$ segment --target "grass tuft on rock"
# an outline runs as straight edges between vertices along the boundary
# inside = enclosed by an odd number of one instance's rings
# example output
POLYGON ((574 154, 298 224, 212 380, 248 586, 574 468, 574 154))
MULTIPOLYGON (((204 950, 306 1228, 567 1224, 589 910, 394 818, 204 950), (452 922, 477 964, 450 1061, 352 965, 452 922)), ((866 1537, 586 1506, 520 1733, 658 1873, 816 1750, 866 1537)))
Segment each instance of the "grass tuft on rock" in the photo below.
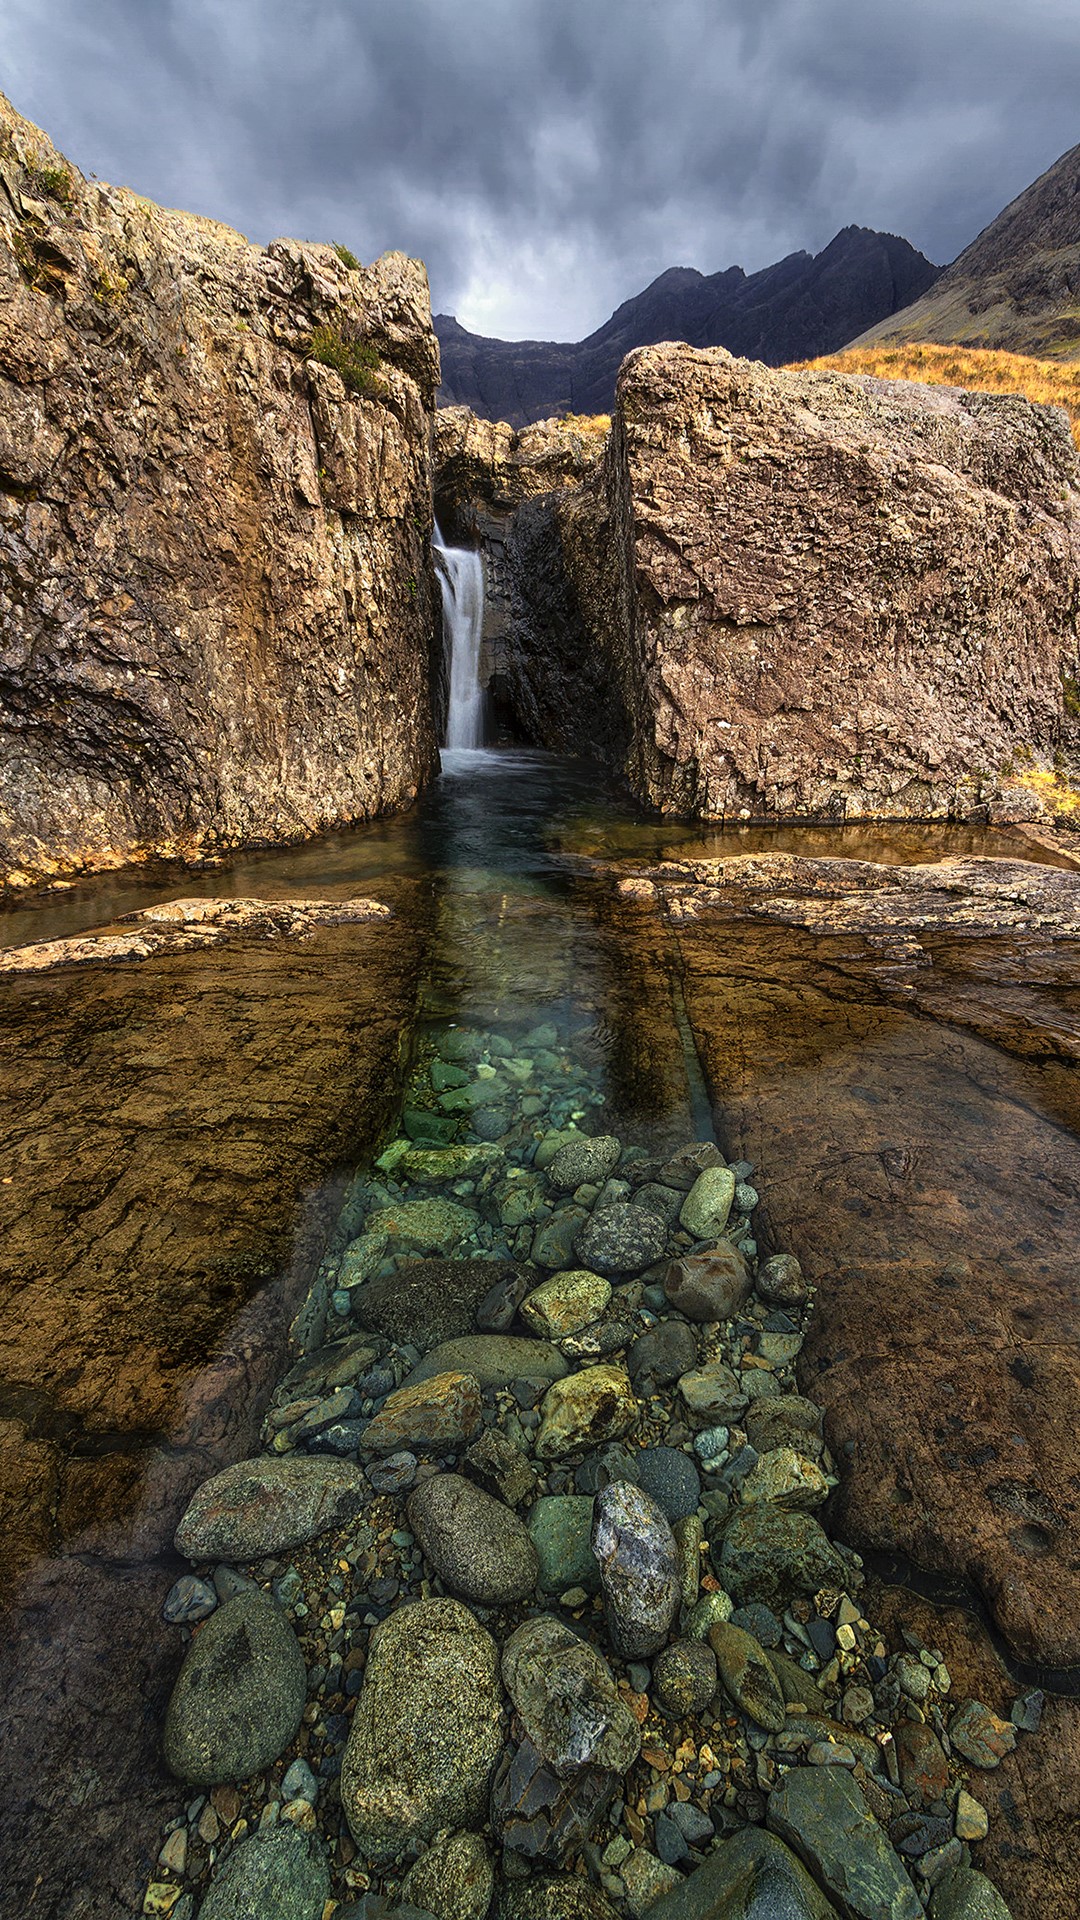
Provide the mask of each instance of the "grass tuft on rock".
POLYGON ((377 349, 351 329, 326 324, 316 328, 311 339, 311 357, 321 364, 331 367, 339 374, 348 390, 357 394, 376 395, 383 391, 382 383, 375 377, 382 362, 377 349))

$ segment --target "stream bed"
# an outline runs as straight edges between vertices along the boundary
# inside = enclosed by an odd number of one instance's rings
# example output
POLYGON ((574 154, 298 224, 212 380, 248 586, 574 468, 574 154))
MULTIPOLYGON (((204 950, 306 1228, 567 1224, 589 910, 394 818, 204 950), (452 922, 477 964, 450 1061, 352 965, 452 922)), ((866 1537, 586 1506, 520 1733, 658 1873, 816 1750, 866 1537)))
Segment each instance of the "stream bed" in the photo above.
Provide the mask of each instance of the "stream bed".
MULTIPOLYGON (((985 1612, 1026 1677, 1067 1679, 1077 1653, 1074 1423, 1079 1407, 1074 1207, 1079 1191, 1076 944, 1035 924, 906 927, 900 936, 796 911, 780 883, 687 908, 661 870, 741 858, 857 862, 884 870, 986 859, 1066 870, 1070 858, 1003 831, 913 826, 744 828, 707 833, 639 818, 593 769, 528 752, 447 755, 443 778, 409 816, 182 874, 125 870, 5 914, 4 945, 68 938, 178 895, 382 901, 389 920, 108 968, 93 964, 6 979, 0 1016, 0 1203, 5 1245, 0 1444, 9 1622, 1 1676, 9 1706, 1 1802, 12 1897, 71 1920, 141 1911, 148 1884, 165 1886, 155 1910, 186 1916, 230 1830, 291 1805, 274 1770, 252 1798, 180 1790, 160 1764, 161 1731, 187 1630, 161 1621, 163 1600, 185 1568, 171 1535, 196 1486, 289 1429, 261 1424, 296 1345, 365 1336, 352 1295, 420 1256, 564 1273, 605 1181, 661 1171, 695 1142, 735 1162, 746 1210, 732 1216, 746 1257, 795 1253, 817 1297, 812 1318, 770 1327, 767 1302, 697 1355, 704 1366, 753 1354, 783 1385, 821 1403, 838 1482, 827 1525, 841 1543, 918 1568, 985 1612), (541 1141, 569 1132, 617 1140, 620 1154, 570 1222, 535 1157, 541 1141), (402 1156, 458 1150, 463 1166, 419 1195, 402 1156), (157 1866, 159 1849, 184 1828, 184 1873, 157 1866)), ((319 1676, 303 1749, 332 1801, 364 1660, 349 1654, 425 1578, 414 1535, 390 1509, 342 1530, 340 1563, 261 1555, 319 1676), (321 1582, 317 1620, 302 1595, 304 1579, 321 1582)), ((1001 1770, 982 1777, 992 1832, 981 1854, 1022 1915, 1036 1885, 1048 1914, 1071 1912, 1069 1866, 1054 1857, 1076 1811, 1072 1705, 1062 1697, 1001 1770), (1043 1813, 1008 1816, 1035 1792, 1043 1813)), ((340 1402, 341 1459, 423 1354, 392 1316, 376 1331, 375 1390, 340 1402)), ((1004 1719, 1020 1685, 963 1615, 924 1635, 1004 1719)), ((628 1847, 657 1858, 657 1824, 684 1871, 668 1809, 691 1804, 664 1785, 678 1752, 650 1720, 655 1762, 629 1806, 628 1847)), ((759 1820, 763 1770, 740 1765, 694 1766, 715 1832, 759 1820)), ((674 1215, 641 1273, 610 1268, 636 1340, 664 1315, 653 1267, 683 1247, 674 1215)), ((704 1464, 670 1386, 635 1437, 704 1464)), ((334 1892, 362 1899, 366 1878, 337 1816, 334 1892)), ((579 1499, 587 1489, 572 1449, 568 1469, 554 1453, 543 1497, 579 1499)), ((543 1414, 511 1378, 493 1385, 500 1424, 543 1414)), ((598 1892, 616 1900, 624 1853, 596 1862, 598 1892)), ((719 1440, 705 1494, 736 1493, 719 1440)), ((870 1586, 896 1636, 905 1603, 870 1586)), ((574 1621, 596 1614, 591 1577, 574 1621)))

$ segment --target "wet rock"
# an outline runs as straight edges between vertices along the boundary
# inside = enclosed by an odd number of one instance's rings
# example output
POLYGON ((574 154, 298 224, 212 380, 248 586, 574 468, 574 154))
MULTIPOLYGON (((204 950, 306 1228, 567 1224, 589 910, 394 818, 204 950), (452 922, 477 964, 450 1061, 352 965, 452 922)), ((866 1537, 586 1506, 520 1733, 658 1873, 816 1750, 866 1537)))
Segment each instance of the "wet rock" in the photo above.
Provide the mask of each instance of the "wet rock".
POLYGON ((707 1641, 712 1625, 725 1623, 732 1618, 733 1602, 727 1593, 720 1589, 702 1596, 692 1607, 687 1624, 687 1632, 693 1640, 707 1641))
POLYGON ((747 1827, 725 1840, 675 1889, 656 1901, 648 1910, 648 1920, 837 1920, 837 1912, 797 1857, 782 1841, 762 1827, 747 1827))
POLYGON ((950 1741, 957 1752, 972 1765, 984 1769, 996 1768, 1005 1756, 1013 1751, 1016 1745, 1016 1732, 1012 1724, 1002 1719, 980 1701, 967 1700, 950 1717, 948 1728, 950 1741))
POLYGON ((418 1463, 414 1454, 406 1450, 389 1455, 383 1459, 370 1462, 366 1470, 368 1479, 373 1490, 379 1493, 398 1494, 409 1491, 415 1482, 418 1463))
POLYGON ((710 1544, 719 1582, 738 1604, 760 1601, 781 1615, 796 1597, 811 1596, 824 1587, 852 1588, 856 1578, 851 1562, 843 1557, 811 1515, 765 1505, 739 1510, 727 1525, 718 1549, 714 1542, 710 1544))
POLYGON ((187 1784, 209 1786, 246 1779, 276 1759, 298 1730, 306 1696, 306 1673, 303 1657, 289 1622, 270 1598, 260 1591, 237 1595, 220 1606, 191 1641, 166 1711, 162 1749, 169 1770, 187 1784))
POLYGON ((530 1293, 521 1304, 521 1318, 537 1335, 554 1340, 573 1334, 600 1318, 611 1300, 612 1289, 609 1281, 597 1274, 579 1269, 557 1274, 530 1293))
POLYGON ((502 1740, 497 1645, 459 1601, 441 1598, 400 1607, 371 1632, 363 1686, 353 1716, 341 1772, 341 1801, 359 1852, 378 1864, 391 1861, 416 1840, 430 1840, 438 1830, 482 1827, 485 1819, 489 1784, 502 1740))
POLYGON ((617 1165, 621 1154, 621 1144, 614 1136, 581 1137, 560 1146, 547 1168, 549 1182, 555 1191, 570 1193, 585 1184, 602 1185, 617 1165))
POLYGON ((295 1920, 321 1920, 330 1892, 330 1878, 322 1844, 314 1834, 304 1833, 289 1823, 274 1824, 241 1840, 215 1868, 210 1885, 199 1909, 199 1920, 295 1920))
POLYGON ((458 1832, 437 1834, 431 1845, 406 1875, 402 1888, 402 1900, 438 1920, 485 1920, 494 1890, 494 1870, 485 1842, 478 1833, 458 1832))
POLYGON ((716 1691, 718 1671, 716 1657, 709 1645, 699 1640, 676 1641, 661 1650, 653 1663, 652 1680, 653 1697, 663 1712, 674 1718, 704 1714, 716 1691))
POLYGON ((739 1497, 744 1506, 765 1502, 786 1510, 812 1511, 823 1504, 836 1482, 825 1475, 817 1464, 789 1446, 781 1446, 762 1454, 740 1484, 739 1497))
POLYGON ((252 1561, 305 1543, 329 1529, 340 1526, 360 1512, 370 1495, 366 1477, 356 1465, 325 1458, 296 1457, 279 1459, 259 1458, 238 1462, 199 1486, 174 1534, 177 1550, 192 1560, 252 1561))
POLYGON ((808 1298, 808 1290, 799 1261, 791 1254, 781 1253, 768 1258, 759 1266, 754 1285, 759 1296, 767 1302, 785 1307, 800 1307, 808 1298))
POLYGON ((587 1268, 605 1277, 620 1277, 637 1274, 660 1259, 664 1253, 667 1237, 665 1228, 657 1215, 630 1202, 622 1202, 598 1208, 588 1217, 575 1238, 575 1252, 587 1268))
POLYGON ((680 1377, 678 1384, 686 1411, 695 1424, 706 1426, 736 1424, 747 1405, 747 1395, 740 1379, 725 1362, 716 1361, 694 1369, 680 1377))
POLYGON ((949 1779, 948 1763, 940 1742, 930 1726, 917 1722, 903 1721, 894 1728, 894 1741, 902 1789, 914 1806, 921 1806, 943 1798, 947 1791, 949 1779))
MULTIPOLYGON (((728 1320, 740 1311, 751 1293, 750 1274, 742 1254, 732 1243, 723 1243, 707 1251, 686 1256, 668 1266, 663 1282, 665 1293, 673 1307, 692 1321, 704 1323, 728 1320)), ((684 1206, 691 1204, 692 1193, 684 1206)))
POLYGON ((733 1173, 725 1165, 707 1167, 695 1180, 680 1210, 680 1221, 683 1227, 695 1240, 713 1240, 723 1234, 733 1203, 736 1183, 733 1173))
POLYGON ((588 1448, 626 1433, 636 1421, 639 1410, 628 1375, 619 1367, 601 1363, 555 1382, 545 1394, 541 1407, 542 1421, 536 1439, 536 1452, 541 1459, 549 1459, 588 1448))
POLYGON ((363 1440, 364 1452, 386 1456, 404 1451, 459 1452, 478 1434, 482 1418, 481 1387, 473 1374, 447 1370, 414 1385, 406 1385, 388 1397, 382 1409, 367 1426, 363 1440))
POLYGON ((526 1880, 504 1880, 500 1886, 497 1909, 497 1920, 618 1920, 618 1911, 599 1889, 575 1874, 551 1875, 530 1874, 526 1880))
POLYGON ((526 1737, 502 1758, 493 1784, 491 1798, 491 1820, 505 1847, 529 1860, 557 1866, 580 1848, 619 1789, 620 1775, 586 1766, 562 1779, 526 1737))
POLYGON ((579 1236, 590 1216, 583 1207, 565 1205, 558 1208, 549 1219, 537 1227, 531 1246, 531 1259, 534 1265, 548 1271, 564 1270, 572 1266, 579 1236))
POLYGON ((447 1254, 472 1235, 479 1224, 479 1218, 473 1210, 446 1199, 431 1198, 403 1202, 381 1209, 369 1216, 368 1231, 374 1235, 385 1235, 397 1244, 415 1248, 419 1253, 447 1254))
POLYGON ((955 1836, 962 1841, 970 1842, 983 1840, 988 1833, 989 1822, 986 1808, 962 1787, 957 1796, 955 1815, 955 1836))
POLYGON ((539 1569, 538 1555, 526 1528, 510 1508, 465 1477, 455 1473, 442 1473, 422 1483, 411 1495, 407 1504, 408 1524, 431 1566, 449 1589, 482 1607, 502 1605, 527 1598, 535 1590, 539 1569))
POLYGON ((506 1332, 512 1324, 522 1301, 529 1289, 529 1281, 525 1273, 515 1270, 509 1272, 489 1290, 476 1308, 475 1323, 478 1329, 487 1332, 506 1332))
POLYGON ((782 1732, 786 1718, 785 1702, 779 1681, 767 1655, 751 1635, 729 1622, 712 1624, 707 1641, 715 1654, 720 1678, 728 1695, 756 1724, 771 1732, 782 1732))
POLYGON ((667 1385, 695 1368, 697 1357, 696 1340, 690 1327, 681 1320, 671 1319, 659 1323, 638 1336, 630 1350, 627 1363, 633 1381, 661 1386, 667 1385))
POLYGON ((650 1180, 636 1188, 634 1194, 635 1204, 657 1213, 670 1234, 675 1230, 684 1195, 682 1191, 650 1180))
POLYGON ((1010 1920, 1010 1910, 992 1883, 982 1873, 961 1866, 952 1872, 932 1893, 929 1906, 930 1920, 1010 1920))
POLYGON ((320 1395, 357 1382, 380 1358, 382 1343, 373 1343, 369 1336, 359 1335, 331 1343, 306 1354, 292 1366, 281 1382, 275 1396, 275 1403, 312 1394, 320 1395))
POLYGON ((466 1453, 462 1464, 465 1472, 490 1495, 515 1509, 533 1495, 537 1486, 537 1476, 519 1447, 497 1428, 486 1429, 466 1453))
POLYGON ((643 1449, 636 1456, 636 1484, 654 1500, 669 1521, 673 1523, 695 1512, 700 1498, 700 1479, 693 1461, 688 1455, 675 1448, 662 1446, 643 1449))
POLYGON ((537 1500, 528 1516, 527 1526, 539 1558, 539 1585, 544 1592, 559 1593, 578 1586, 593 1591, 599 1583, 599 1569, 592 1547, 593 1499, 588 1494, 546 1496, 537 1500))
POLYGON ((634 1848, 623 1863, 621 1873, 626 1893, 627 1906, 634 1920, 643 1920, 646 1914, 653 1911, 664 1895, 670 1895, 681 1883, 682 1877, 674 1867, 664 1862, 648 1850, 640 1846, 634 1848))
POLYGON ((470 1334, 444 1342, 434 1349, 413 1369, 406 1384, 412 1386, 447 1370, 466 1372, 474 1376, 482 1387, 505 1386, 518 1379, 546 1382, 563 1378, 568 1370, 567 1362, 555 1347, 543 1340, 510 1334, 470 1334))
POLYGON ((789 1446, 812 1460, 818 1458, 823 1447, 821 1410, 810 1401, 794 1394, 786 1394, 774 1399, 757 1400, 748 1407, 743 1423, 750 1443, 762 1455, 778 1447, 789 1446))
POLYGON ((477 1308, 496 1285, 515 1282, 520 1277, 517 1267, 476 1259, 463 1260, 429 1259, 402 1263, 393 1274, 374 1279, 353 1295, 353 1315, 363 1327, 378 1331, 399 1344, 411 1344, 425 1352, 472 1329, 477 1308))
POLYGON ((477 1179, 494 1166, 499 1166, 503 1159, 501 1152, 489 1143, 480 1141, 458 1144, 440 1149, 425 1149, 410 1147, 401 1158, 400 1171, 409 1180, 421 1183, 448 1184, 461 1179, 477 1179))
POLYGON ((843 1767, 792 1767, 769 1796, 767 1825, 801 1856, 817 1880, 862 1920, 922 1920, 923 1909, 912 1884, 852 1778, 843 1767))
POLYGON ((162 1610, 162 1616, 167 1623, 174 1625, 192 1624, 207 1617, 218 1605, 218 1595, 213 1585, 209 1582, 192 1575, 183 1575, 172 1587, 166 1597, 162 1610))
POLYGON ((502 1678, 530 1742, 558 1775, 567 1777, 585 1765, 620 1774, 626 1772, 639 1755, 641 1740, 638 1724, 628 1705, 619 1697, 611 1671, 600 1654, 554 1616, 544 1615, 524 1623, 507 1639, 502 1658, 502 1678))
POLYGON ((643 1491, 627 1482, 616 1482, 598 1492, 595 1502, 592 1547, 599 1563, 608 1631, 615 1650, 625 1659, 637 1659, 656 1651, 666 1642, 679 1607, 681 1587, 676 1545, 669 1524, 659 1507, 643 1491))

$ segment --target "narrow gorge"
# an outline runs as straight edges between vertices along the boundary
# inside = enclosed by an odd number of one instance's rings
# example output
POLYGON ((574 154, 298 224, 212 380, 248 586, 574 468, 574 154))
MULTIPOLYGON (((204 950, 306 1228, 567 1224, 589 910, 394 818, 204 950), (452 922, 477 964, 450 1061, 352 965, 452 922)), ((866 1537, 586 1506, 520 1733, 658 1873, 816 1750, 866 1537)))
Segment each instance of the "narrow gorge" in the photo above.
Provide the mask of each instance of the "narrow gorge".
POLYGON ((1021 399, 758 364, 673 342, 624 360, 611 416, 508 426, 435 404, 440 361, 421 264, 283 240, 268 246, 83 176, 0 101, 0 1562, 4 1903, 64 1920, 788 1920, 1072 1920, 1080 1888, 1080 1615, 1077 1568, 1080 837, 1058 816, 1079 741, 1080 469, 1064 415, 1021 399))

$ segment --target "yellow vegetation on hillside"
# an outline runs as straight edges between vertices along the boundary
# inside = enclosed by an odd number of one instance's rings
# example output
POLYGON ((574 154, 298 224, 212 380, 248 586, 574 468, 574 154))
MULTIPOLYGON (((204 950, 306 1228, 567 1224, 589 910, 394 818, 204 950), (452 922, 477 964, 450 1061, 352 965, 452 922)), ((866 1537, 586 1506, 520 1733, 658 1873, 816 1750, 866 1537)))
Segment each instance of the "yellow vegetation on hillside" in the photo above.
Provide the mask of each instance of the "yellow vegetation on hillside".
POLYGON ((946 385, 1004 394, 1019 394, 1035 402, 1063 407, 1069 416, 1074 440, 1080 449, 1080 364, 1057 363, 1007 351, 915 343, 906 345, 852 348, 834 355, 796 363, 798 369, 806 368, 946 385))
POLYGON ((558 417, 558 426, 581 435, 597 437, 604 436, 610 431, 611 419, 609 414, 590 416, 569 412, 558 417))

